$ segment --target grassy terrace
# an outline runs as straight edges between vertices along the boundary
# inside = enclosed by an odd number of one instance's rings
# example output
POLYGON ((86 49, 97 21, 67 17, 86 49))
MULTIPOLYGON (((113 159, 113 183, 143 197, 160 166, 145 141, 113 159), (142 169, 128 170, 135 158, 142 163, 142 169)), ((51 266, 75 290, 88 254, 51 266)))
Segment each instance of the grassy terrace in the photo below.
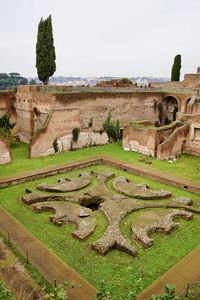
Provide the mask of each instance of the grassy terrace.
MULTIPOLYGON (((104 279, 106 283, 106 289, 110 291, 112 300, 124 300, 130 290, 134 288, 139 292, 150 284, 199 244, 200 234, 200 216, 195 214, 193 220, 188 222, 178 218, 179 226, 171 235, 153 234, 154 244, 150 249, 145 250, 131 237, 130 227, 133 219, 143 213, 142 211, 128 215, 121 224, 121 230, 131 244, 136 246, 138 253, 138 257, 133 257, 117 250, 112 251, 103 257, 91 249, 91 244, 97 240, 102 235, 105 230, 107 225, 107 221, 102 213, 98 211, 94 211, 97 221, 97 226, 94 233, 90 237, 84 241, 79 241, 71 236, 71 232, 76 228, 71 224, 60 227, 56 226, 49 221, 49 217, 52 213, 45 212, 40 214, 32 211, 30 207, 23 204, 20 199, 24 193, 25 187, 35 191, 38 183, 44 182, 52 183, 62 176, 57 175, 47 178, 33 181, 0 190, 0 204, 21 223, 35 236, 48 246, 53 251, 96 287, 98 288, 101 280, 104 279)), ((122 175, 137 183, 145 183, 156 189, 164 189, 172 192, 174 196, 182 196, 191 197, 194 202, 194 207, 200 208, 199 196, 144 178, 130 174, 126 172, 101 165, 92 167, 84 168, 85 171, 95 170, 100 173, 106 169, 112 170, 118 176, 122 175)), ((111 146, 110 156, 113 149, 118 149, 119 153, 119 144, 106 146, 107 151, 111 146)), ((79 170, 66 173, 69 176, 77 176, 79 170)), ((88 189, 96 185, 97 181, 94 177, 88 189)), ((107 186, 112 191, 111 179, 107 186)), ((72 152, 73 155, 83 153, 82 151, 72 152)), ((25 146, 21 147, 24 151, 20 154, 26 153, 25 146)), ((23 160, 20 167, 25 168, 23 160)), ((33 160, 36 162, 41 162, 41 160, 33 160)), ((92 150, 91 148, 86 150, 92 150)), ((65 177, 65 174, 61 175, 65 177)))
POLYGON ((4 178, 10 176, 35 170, 49 166, 61 165, 66 163, 84 159, 89 158, 93 158, 97 156, 102 155, 107 157, 114 158, 133 165, 141 166, 144 168, 161 171, 166 173, 180 178, 184 178, 196 182, 200 182, 200 171, 197 166, 200 161, 200 158, 191 155, 185 154, 180 157, 174 164, 170 164, 166 161, 159 161, 153 158, 149 158, 147 159, 153 163, 150 165, 148 165, 144 162, 140 162, 141 155, 137 153, 133 152, 127 152, 122 149, 120 141, 117 143, 110 144, 103 146, 93 147, 77 150, 79 151, 65 152, 57 155, 53 155, 48 157, 37 158, 33 159, 28 159, 28 146, 25 144, 19 144, 15 146, 11 149, 12 151, 13 162, 7 165, 0 166, 0 178, 4 178))
MULTIPOLYGON (((139 292, 145 288, 182 258, 199 244, 200 236, 200 216, 195 214, 193 220, 189 222, 178 219, 180 226, 170 235, 156 234, 152 235, 155 241, 153 246, 149 249, 145 250, 131 237, 130 227, 132 222, 135 217, 140 215, 142 211, 128 215, 121 223, 121 230, 130 243, 136 246, 139 256, 134 258, 124 253, 117 250, 112 251, 103 257, 91 249, 91 244, 97 240, 104 232, 107 226, 107 221, 104 215, 99 211, 94 211, 97 221, 97 226, 94 233, 90 237, 84 241, 79 241, 73 238, 71 234, 75 227, 71 224, 66 226, 58 227, 53 224, 48 220, 51 213, 45 212, 40 214, 32 212, 31 208, 23 204, 20 199, 24 192, 25 187, 35 191, 37 183, 46 182, 53 183, 58 178, 66 176, 62 174, 21 184, 0 190, 0 205, 4 208, 30 231, 35 236, 45 244, 62 259, 71 266, 91 283, 98 288, 101 280, 104 279, 106 283, 106 289, 110 291, 112 300, 124 300, 129 290, 135 288, 139 292)), ((123 151, 120 142, 102 146, 92 147, 42 158, 28 159, 28 146, 24 144, 15 145, 12 149, 13 162, 11 164, 0 166, 0 178, 27 172, 50 166, 61 165, 65 163, 95 157, 101 155, 118 159, 124 162, 150 169, 161 171, 171 175, 184 178, 196 182, 200 182, 200 172, 197 168, 200 158, 189 155, 182 155, 175 164, 170 164, 166 161, 158 161, 153 158, 147 158, 153 163, 149 166, 144 162, 140 162, 141 155, 137 153, 123 151)), ((145 183, 149 185, 154 189, 164 189, 172 192, 174 197, 179 196, 191 197, 194 202, 194 207, 200 209, 200 200, 199 196, 188 192, 119 170, 102 165, 85 168, 86 171, 95 170, 101 172, 108 168, 114 172, 117 176, 125 176, 137 183, 145 183)), ((79 170, 66 173, 69 176, 77 176, 79 170)), ((96 185, 97 181, 94 177, 88 189, 96 185)), ((112 190, 111 180, 109 180, 107 187, 112 190)))

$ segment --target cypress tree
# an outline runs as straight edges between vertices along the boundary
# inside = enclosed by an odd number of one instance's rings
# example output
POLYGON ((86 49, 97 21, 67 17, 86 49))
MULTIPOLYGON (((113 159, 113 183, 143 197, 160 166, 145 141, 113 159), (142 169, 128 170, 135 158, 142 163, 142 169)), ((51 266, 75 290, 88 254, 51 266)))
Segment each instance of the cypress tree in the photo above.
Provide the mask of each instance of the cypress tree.
POLYGON ((51 18, 51 14, 46 20, 41 19, 38 26, 37 42, 36 47, 36 66, 39 79, 45 84, 48 84, 49 80, 49 77, 53 75, 56 69, 56 65, 55 61, 56 57, 54 44, 53 33, 51 18))
POLYGON ((174 63, 172 67, 171 74, 171 81, 178 81, 180 80, 180 76, 181 62, 181 55, 179 54, 177 55, 176 55, 174 59, 174 63))

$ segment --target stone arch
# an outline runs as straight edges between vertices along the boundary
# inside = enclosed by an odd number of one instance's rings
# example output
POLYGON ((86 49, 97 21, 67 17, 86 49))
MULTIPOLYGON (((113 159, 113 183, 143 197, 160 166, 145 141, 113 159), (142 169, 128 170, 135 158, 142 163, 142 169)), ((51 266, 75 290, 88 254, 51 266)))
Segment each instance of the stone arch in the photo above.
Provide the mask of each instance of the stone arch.
POLYGON ((166 97, 165 97, 162 103, 162 117, 160 121, 161 121, 162 125, 166 125, 176 120, 176 114, 179 110, 179 101, 173 96, 168 96, 166 97))

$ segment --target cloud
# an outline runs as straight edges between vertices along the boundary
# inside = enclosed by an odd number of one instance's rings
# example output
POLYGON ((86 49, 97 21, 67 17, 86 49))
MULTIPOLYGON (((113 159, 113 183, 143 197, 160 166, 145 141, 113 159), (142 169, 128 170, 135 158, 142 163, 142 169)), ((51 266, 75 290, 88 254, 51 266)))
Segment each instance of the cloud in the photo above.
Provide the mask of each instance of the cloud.
POLYGON ((35 62, 35 47, 38 23, 41 17, 46 17, 51 13, 53 21, 54 36, 57 55, 57 75, 79 75, 83 76, 104 75, 114 75, 129 76, 144 75, 169 76, 173 57, 178 53, 182 54, 183 65, 182 72, 193 72, 198 64, 198 57, 200 50, 198 23, 200 8, 200 0, 145 0, 141 1, 131 0, 84 0, 75 0, 71 1, 61 0, 57 1, 51 0, 27 0, 6 0, 1 5, 0 33, 1 39, 1 45, 0 50, 2 71, 9 72, 16 70, 22 74, 28 76, 36 75, 35 62))

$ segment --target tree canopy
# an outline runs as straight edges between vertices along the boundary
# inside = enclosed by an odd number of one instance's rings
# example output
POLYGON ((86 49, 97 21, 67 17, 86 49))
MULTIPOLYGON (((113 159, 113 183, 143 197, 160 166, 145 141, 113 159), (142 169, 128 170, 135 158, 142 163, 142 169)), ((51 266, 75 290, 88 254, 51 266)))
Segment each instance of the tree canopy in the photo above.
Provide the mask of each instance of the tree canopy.
POLYGON ((56 57, 54 43, 52 26, 51 15, 45 20, 41 19, 38 26, 37 42, 36 47, 36 66, 39 79, 45 84, 48 84, 49 80, 49 77, 53 75, 56 69, 56 61, 55 63, 56 57))
POLYGON ((13 72, 8 74, 6 73, 0 73, 0 90, 13 90, 15 89, 17 85, 24 85, 28 84, 28 79, 22 76, 18 73, 17 72, 13 72))
POLYGON ((171 81, 178 81, 180 80, 180 76, 181 62, 181 55, 179 54, 175 56, 174 61, 171 72, 171 81))

